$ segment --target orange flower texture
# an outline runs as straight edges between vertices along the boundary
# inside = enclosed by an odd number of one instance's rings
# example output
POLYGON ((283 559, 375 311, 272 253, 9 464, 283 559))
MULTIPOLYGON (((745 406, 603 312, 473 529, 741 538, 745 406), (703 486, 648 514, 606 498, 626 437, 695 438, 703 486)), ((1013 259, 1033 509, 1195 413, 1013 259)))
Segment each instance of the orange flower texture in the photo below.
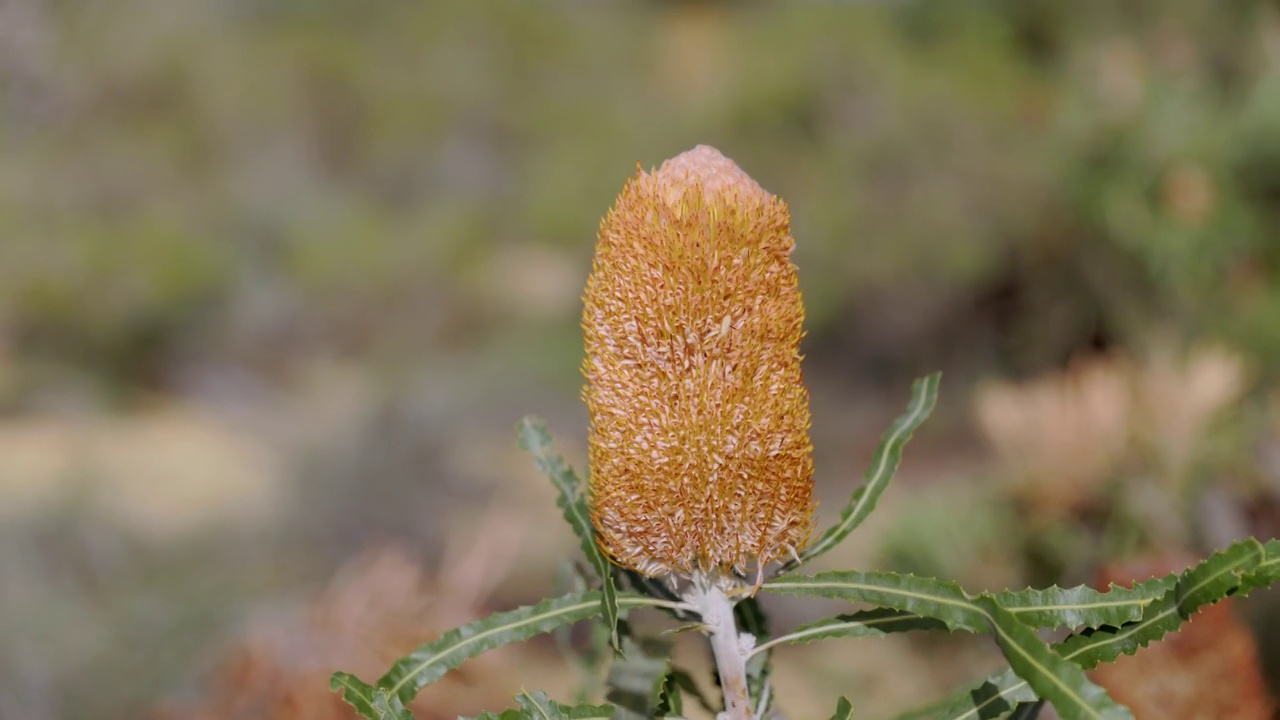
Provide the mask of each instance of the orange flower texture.
POLYGON ((593 266, 584 293, 585 399, 590 417, 589 454, 592 515, 601 547, 618 565, 652 576, 695 573, 718 577, 762 571, 766 563, 797 554, 813 531, 812 454, 808 392, 803 382, 799 344, 803 334, 804 309, 791 253, 794 247, 787 206, 714 148, 700 145, 629 181, 601 223, 593 266))

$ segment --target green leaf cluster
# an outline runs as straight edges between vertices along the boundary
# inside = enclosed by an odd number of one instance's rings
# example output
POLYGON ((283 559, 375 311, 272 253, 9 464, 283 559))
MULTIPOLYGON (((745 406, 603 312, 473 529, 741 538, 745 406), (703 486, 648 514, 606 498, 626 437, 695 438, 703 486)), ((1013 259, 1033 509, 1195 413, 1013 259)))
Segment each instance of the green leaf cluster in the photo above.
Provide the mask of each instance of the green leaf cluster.
MULTIPOLYGON (((1173 631, 1206 605, 1280 581, 1280 540, 1238 542, 1183 572, 1124 588, 1054 587, 971 594, 954 581, 879 571, 834 571, 803 575, 791 571, 836 546, 871 513, 897 468, 904 446, 935 407, 940 379, 936 373, 915 382, 908 407, 883 436, 862 485, 852 495, 838 522, 761 588, 764 592, 833 599, 872 607, 816 621, 775 637, 756 597, 740 599, 733 609, 737 628, 751 638, 746 654, 747 678, 755 718, 771 718, 774 696, 771 680, 772 650, 780 644, 925 630, 989 634, 1005 656, 1009 667, 976 686, 902 717, 953 720, 1035 717, 1047 702, 1065 720, 1123 720, 1134 716, 1084 675, 1089 668, 1135 652, 1173 631), (1039 630, 1070 630, 1068 637, 1052 645, 1041 638, 1039 630)), ((597 545, 582 482, 554 450, 544 423, 528 418, 519 424, 519 442, 558 489, 558 502, 593 573, 581 590, 484 618, 448 632, 411 652, 372 685, 341 671, 332 676, 331 687, 368 720, 408 720, 408 707, 420 690, 475 655, 585 620, 599 622, 601 650, 608 644, 616 653, 590 653, 582 664, 589 670, 608 659, 605 704, 562 705, 540 692, 518 694, 516 708, 479 716, 488 720, 681 717, 686 696, 717 712, 719 704, 706 698, 691 672, 671 664, 669 642, 636 636, 625 618, 630 609, 654 607, 680 620, 697 620, 695 608, 662 582, 614 567, 597 545), (628 591, 617 590, 619 576, 628 591)), ((832 718, 851 719, 854 705, 842 696, 832 718)))

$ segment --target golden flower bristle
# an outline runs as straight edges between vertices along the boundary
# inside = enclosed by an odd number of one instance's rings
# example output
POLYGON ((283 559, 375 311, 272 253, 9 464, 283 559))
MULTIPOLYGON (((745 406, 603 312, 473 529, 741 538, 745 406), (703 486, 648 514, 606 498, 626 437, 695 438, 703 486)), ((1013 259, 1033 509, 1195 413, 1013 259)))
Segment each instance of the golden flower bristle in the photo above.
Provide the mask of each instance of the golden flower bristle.
POLYGON ((602 224, 584 299, 586 401, 591 419, 589 449, 592 513, 601 546, 618 564, 651 575, 735 570, 741 573, 794 553, 806 543, 813 529, 812 454, 808 393, 803 383, 799 345, 803 332, 804 311, 791 253, 794 246, 787 207, 711 146, 699 146, 628 182, 602 224))

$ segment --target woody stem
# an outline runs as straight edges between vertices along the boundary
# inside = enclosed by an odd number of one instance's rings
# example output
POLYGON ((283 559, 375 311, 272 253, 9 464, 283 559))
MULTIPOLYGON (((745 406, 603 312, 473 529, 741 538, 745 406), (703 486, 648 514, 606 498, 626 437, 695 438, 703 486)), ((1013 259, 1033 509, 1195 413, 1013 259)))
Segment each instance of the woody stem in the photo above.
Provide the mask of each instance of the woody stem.
POLYGON ((699 610, 711 647, 719 675, 725 704, 725 711, 719 715, 719 720, 755 720, 747 685, 746 664, 746 655, 736 627, 733 610, 734 604, 712 578, 698 577, 695 581, 696 587, 692 600, 699 610))

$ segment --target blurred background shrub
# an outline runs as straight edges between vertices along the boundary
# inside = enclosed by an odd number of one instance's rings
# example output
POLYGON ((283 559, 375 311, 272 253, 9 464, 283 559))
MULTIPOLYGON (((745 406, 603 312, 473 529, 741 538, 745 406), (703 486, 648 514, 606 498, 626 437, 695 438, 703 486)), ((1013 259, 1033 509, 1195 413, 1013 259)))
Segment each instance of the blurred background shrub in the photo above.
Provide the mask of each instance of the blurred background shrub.
MULTIPOLYGON (((1274 535, 1280 444, 1280 328, 1280 10, 1273 2, 977 0, 965 3, 561 2, 352 2, 348 0, 0 0, 0 692, 0 717, 132 717, 161 701, 200 695, 259 615, 309 604, 341 562, 380 541, 396 541, 435 575, 496 494, 529 523, 516 558, 479 602, 505 605, 545 595, 568 533, 541 533, 552 496, 511 446, 509 427, 527 411, 548 415, 570 457, 582 459, 584 413, 577 403, 578 301, 599 219, 629 174, 702 142, 715 145, 790 204, 809 316, 807 346, 821 492, 835 508, 915 373, 948 370, 940 421, 911 449, 896 509, 871 526, 862 561, 964 576, 977 586, 1044 578, 1087 582, 1105 557, 1171 543, 1192 552, 1242 532, 1274 535), (947 523, 982 523, 976 535, 947 523)), ((875 713, 925 693, 868 679, 859 708, 875 713)), ((796 670, 784 692, 849 680, 796 670)), ((781 620, 804 620, 803 608, 777 607, 781 620)), ((935 661, 922 650, 902 662, 935 661)))

